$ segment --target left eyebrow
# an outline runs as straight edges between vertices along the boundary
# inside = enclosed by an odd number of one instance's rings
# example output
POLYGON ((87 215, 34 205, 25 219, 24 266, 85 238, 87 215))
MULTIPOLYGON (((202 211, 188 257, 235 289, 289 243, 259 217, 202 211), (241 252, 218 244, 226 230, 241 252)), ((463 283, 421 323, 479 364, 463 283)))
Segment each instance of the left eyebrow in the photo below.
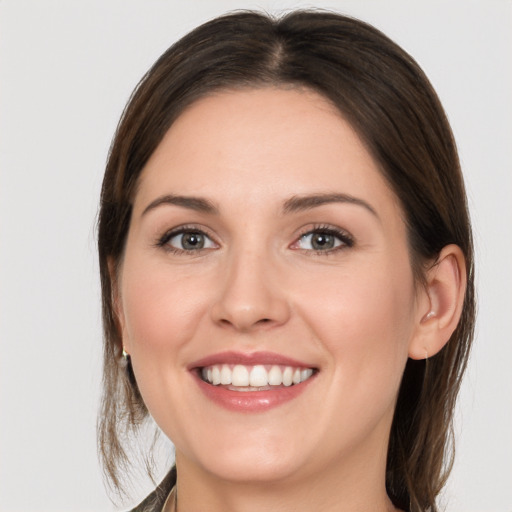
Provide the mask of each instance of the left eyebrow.
POLYGON ((291 213, 303 211, 315 208, 324 205, 334 203, 345 203, 352 204, 363 207, 378 219, 380 219, 375 209, 370 204, 363 200, 346 194, 332 193, 325 194, 317 194, 302 196, 293 196, 284 203, 283 208, 283 214, 291 213))

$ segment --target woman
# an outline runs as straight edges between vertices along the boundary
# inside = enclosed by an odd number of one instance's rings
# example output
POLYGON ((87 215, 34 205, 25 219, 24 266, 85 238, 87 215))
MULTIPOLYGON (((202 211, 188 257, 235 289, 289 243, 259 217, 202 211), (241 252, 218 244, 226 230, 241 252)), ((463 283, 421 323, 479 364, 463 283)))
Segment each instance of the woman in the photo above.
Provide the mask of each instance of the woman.
POLYGON ((374 28, 356 20, 330 13, 301 11, 276 20, 261 14, 245 12, 218 18, 191 32, 165 53, 142 80, 125 110, 112 146, 103 185, 99 223, 99 245, 105 333, 104 394, 99 441, 109 477, 120 488, 120 468, 129 461, 121 440, 151 416, 176 447, 176 464, 159 487, 135 510, 309 510, 436 511, 435 499, 444 484, 451 463, 449 447, 453 409, 472 338, 474 315, 472 240, 463 182, 453 137, 441 105, 424 74, 410 56, 374 28))

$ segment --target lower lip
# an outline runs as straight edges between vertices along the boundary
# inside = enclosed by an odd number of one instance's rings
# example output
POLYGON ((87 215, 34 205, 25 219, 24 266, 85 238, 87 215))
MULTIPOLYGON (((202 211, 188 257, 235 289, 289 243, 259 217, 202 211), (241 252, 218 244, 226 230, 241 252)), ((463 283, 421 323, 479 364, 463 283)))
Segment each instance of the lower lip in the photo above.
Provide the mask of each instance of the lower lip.
POLYGON ((219 386, 212 385, 202 380, 196 372, 194 372, 195 378, 202 392, 212 401, 228 410, 239 412, 260 412, 272 409, 290 401, 297 397, 305 391, 311 381, 315 379, 316 373, 305 381, 301 383, 286 387, 277 387, 273 389, 261 391, 235 391, 219 386))

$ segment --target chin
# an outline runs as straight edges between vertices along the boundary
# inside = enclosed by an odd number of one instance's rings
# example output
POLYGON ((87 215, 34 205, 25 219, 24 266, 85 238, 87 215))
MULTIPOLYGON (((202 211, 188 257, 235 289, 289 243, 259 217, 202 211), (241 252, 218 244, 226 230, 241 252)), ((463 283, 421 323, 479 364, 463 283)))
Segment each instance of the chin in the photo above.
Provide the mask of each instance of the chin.
MULTIPOLYGON (((233 443, 233 436, 229 442, 223 442, 216 437, 214 445, 197 447, 196 457, 189 452, 186 458, 191 461, 195 460, 195 464, 204 472, 222 480, 241 483, 276 482, 296 477, 305 466, 307 459, 304 455, 305 451, 303 446, 299 447, 294 443, 286 443, 285 438, 268 440, 265 436, 259 435, 257 440, 246 438, 233 443)), ((180 460, 179 455, 177 455, 178 471, 180 460)))
POLYGON ((247 459, 243 460, 235 454, 233 458, 229 458, 221 457, 212 464, 209 462, 204 466, 204 470, 220 479, 232 482, 251 484, 262 483, 274 483, 290 479, 296 476, 302 466, 295 461, 287 460, 278 460, 274 457, 265 458, 260 456, 257 460, 253 458, 251 461, 247 459))

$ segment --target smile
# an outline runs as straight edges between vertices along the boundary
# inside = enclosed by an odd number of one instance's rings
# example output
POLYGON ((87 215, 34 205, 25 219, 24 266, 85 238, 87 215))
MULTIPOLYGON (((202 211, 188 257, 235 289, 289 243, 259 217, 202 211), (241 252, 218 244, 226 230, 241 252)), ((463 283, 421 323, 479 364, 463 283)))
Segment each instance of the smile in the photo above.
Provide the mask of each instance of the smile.
POLYGON ((253 413, 264 412, 294 400, 305 393, 310 387, 312 382, 317 380, 319 369, 305 361, 301 361, 284 355, 270 352, 262 352, 244 353, 236 351, 226 351, 208 356, 192 363, 188 368, 202 393, 209 401, 226 409, 239 413, 253 413))
POLYGON ((224 363, 209 366, 201 368, 201 374, 202 380, 215 386, 225 386, 232 391, 250 392, 267 390, 271 390, 281 386, 287 387, 299 384, 307 380, 313 375, 314 371, 312 368, 304 368, 291 366, 275 365, 267 365, 259 364, 255 365, 229 364, 224 363))

